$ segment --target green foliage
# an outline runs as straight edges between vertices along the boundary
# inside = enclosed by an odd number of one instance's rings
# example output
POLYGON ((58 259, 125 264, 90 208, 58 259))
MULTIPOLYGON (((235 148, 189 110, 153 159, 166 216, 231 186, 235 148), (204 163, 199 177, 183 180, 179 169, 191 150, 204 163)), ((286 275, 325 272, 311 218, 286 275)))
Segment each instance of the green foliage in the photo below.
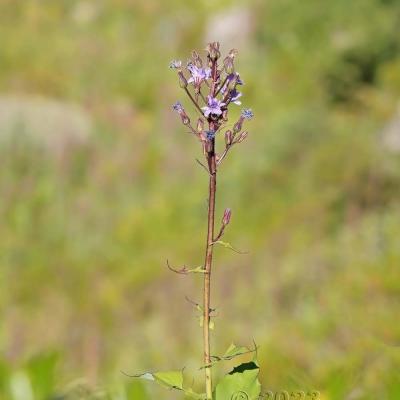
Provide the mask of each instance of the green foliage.
POLYGON ((252 362, 243 363, 234 368, 231 372, 223 377, 216 386, 215 393, 215 400, 221 400, 244 399, 255 400, 259 398, 261 391, 261 385, 258 379, 259 368, 256 362, 252 360, 252 362))

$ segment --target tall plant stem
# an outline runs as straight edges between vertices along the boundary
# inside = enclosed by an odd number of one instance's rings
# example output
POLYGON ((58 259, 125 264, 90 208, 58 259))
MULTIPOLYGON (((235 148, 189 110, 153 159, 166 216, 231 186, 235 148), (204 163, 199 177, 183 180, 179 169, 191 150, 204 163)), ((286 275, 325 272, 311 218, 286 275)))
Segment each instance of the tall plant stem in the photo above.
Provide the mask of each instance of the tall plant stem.
POLYGON ((207 237, 206 252, 204 268, 203 306, 203 328, 204 350, 205 376, 206 398, 210 400, 212 399, 212 380, 210 350, 210 308, 211 286, 211 275, 213 251, 214 225, 215 219, 215 213, 216 181, 216 169, 215 146, 214 139, 213 139, 210 147, 211 147, 207 154, 207 158, 210 175, 209 180, 208 216, 208 224, 207 237))

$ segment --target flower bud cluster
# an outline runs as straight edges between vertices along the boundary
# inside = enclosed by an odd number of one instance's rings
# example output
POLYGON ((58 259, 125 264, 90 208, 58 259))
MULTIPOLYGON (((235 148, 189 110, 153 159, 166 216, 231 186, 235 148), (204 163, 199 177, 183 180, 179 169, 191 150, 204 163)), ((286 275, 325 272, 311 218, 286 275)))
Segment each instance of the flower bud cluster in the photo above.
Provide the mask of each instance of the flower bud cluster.
MULTIPOLYGON (((176 70, 179 85, 185 92, 200 116, 197 120, 197 125, 192 127, 188 116, 180 101, 172 107, 180 116, 183 124, 189 128, 191 133, 197 136, 203 144, 203 149, 207 149, 206 154, 210 151, 214 152, 216 137, 220 129, 228 123, 228 113, 232 104, 241 105, 242 93, 237 89, 244 84, 235 67, 235 60, 238 50, 232 49, 219 65, 221 54, 219 42, 210 42, 206 48, 206 60, 204 61, 196 50, 192 52, 191 57, 185 65, 179 60, 173 60, 170 64, 170 68, 176 70), (210 145, 205 144, 210 141, 210 145)), ((245 121, 252 118, 254 113, 249 109, 243 109, 239 118, 225 133, 225 152, 234 144, 242 142, 247 136, 247 131, 242 132, 242 127, 245 121)), ((222 159, 225 155, 217 156, 217 159, 222 159)))

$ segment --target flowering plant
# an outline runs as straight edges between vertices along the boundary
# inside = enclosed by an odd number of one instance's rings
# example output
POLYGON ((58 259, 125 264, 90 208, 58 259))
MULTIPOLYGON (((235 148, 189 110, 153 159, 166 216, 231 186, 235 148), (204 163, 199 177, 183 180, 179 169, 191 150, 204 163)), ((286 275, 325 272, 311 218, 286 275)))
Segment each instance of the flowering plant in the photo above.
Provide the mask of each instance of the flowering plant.
POLYGON ((236 49, 231 50, 219 66, 219 60, 221 56, 219 42, 211 42, 206 49, 206 58, 205 62, 196 51, 192 51, 192 56, 185 66, 181 61, 175 60, 170 63, 170 68, 176 71, 180 86, 185 92, 197 113, 197 124, 193 125, 189 116, 181 102, 176 102, 172 108, 179 115, 184 126, 199 140, 206 163, 197 160, 206 171, 209 177, 209 188, 206 247, 204 265, 196 268, 174 268, 167 262, 169 269, 179 274, 198 273, 203 276, 203 305, 195 304, 196 308, 201 311, 200 325, 203 329, 203 346, 204 362, 202 368, 205 372, 205 394, 195 393, 192 388, 184 387, 182 371, 174 371, 142 374, 136 376, 155 381, 165 386, 182 391, 190 398, 211 400, 256 399, 260 396, 260 384, 258 380, 258 365, 255 357, 256 347, 252 349, 232 344, 222 356, 215 356, 210 354, 210 331, 213 327, 212 314, 213 310, 210 305, 211 291, 211 276, 214 245, 220 245, 233 249, 231 245, 221 240, 230 221, 232 212, 230 208, 225 208, 219 232, 215 235, 215 208, 218 167, 223 161, 233 146, 242 142, 247 138, 248 132, 242 130, 243 123, 253 117, 252 109, 243 109, 238 120, 228 129, 228 113, 231 105, 240 105, 242 93, 236 88, 244 83, 235 68, 236 49), (231 359, 251 352, 254 356, 251 362, 243 363, 236 367, 214 387, 212 381, 212 367, 218 362, 231 359), (221 152, 217 152, 216 143, 217 135, 224 129, 224 146, 221 152))

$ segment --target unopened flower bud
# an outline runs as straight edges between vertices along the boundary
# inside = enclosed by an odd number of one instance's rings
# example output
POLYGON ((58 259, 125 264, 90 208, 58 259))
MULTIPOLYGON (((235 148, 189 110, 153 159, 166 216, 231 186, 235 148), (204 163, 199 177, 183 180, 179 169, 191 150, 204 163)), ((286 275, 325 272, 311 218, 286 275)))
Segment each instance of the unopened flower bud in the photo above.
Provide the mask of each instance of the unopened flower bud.
POLYGON ((199 55, 196 51, 193 51, 192 54, 192 58, 195 65, 199 68, 201 68, 203 63, 202 62, 202 61, 199 55))
POLYGON ((215 61, 220 57, 220 50, 219 52, 220 43, 218 42, 212 42, 208 44, 207 49, 210 60, 215 61))
POLYGON ((228 110, 226 109, 224 109, 222 113, 222 117, 224 121, 228 121, 228 110))
POLYGON ((233 61, 234 59, 238 53, 238 50, 236 49, 231 49, 228 54, 229 58, 230 57, 233 61))
POLYGON ((182 72, 180 72, 182 71, 178 72, 179 80, 179 84, 181 88, 186 88, 188 84, 188 83, 182 72))
POLYGON ((238 121, 234 124, 233 129, 234 134, 236 134, 240 132, 241 131, 244 118, 244 117, 241 116, 238 121))
POLYGON ((225 226, 229 224, 231 217, 231 215, 232 213, 230 208, 226 208, 224 212, 224 214, 222 220, 222 225, 225 226))
POLYGON ((243 131, 238 138, 236 142, 239 143, 243 142, 247 137, 248 135, 248 131, 243 131))
POLYGON ((181 116, 182 123, 185 125, 189 125, 190 123, 190 118, 185 114, 187 113, 182 113, 181 116))
POLYGON ((232 144, 233 136, 232 132, 231 130, 227 130, 225 133, 225 142, 227 146, 228 146, 232 144))
POLYGON ((170 69, 181 69, 182 65, 182 62, 179 60, 172 60, 169 65, 170 69))
POLYGON ((235 88, 237 84, 237 76, 234 76, 234 78, 229 80, 228 85, 228 89, 229 91, 233 91, 235 88))
POLYGON ((203 132, 204 128, 204 120, 201 118, 199 118, 197 124, 197 130, 199 133, 203 132))
POLYGON ((225 58, 223 64, 224 64, 224 68, 227 74, 229 75, 233 73, 234 72, 234 68, 233 59, 229 56, 225 58))
POLYGON ((180 115, 183 111, 184 113, 184 109, 181 103, 179 101, 177 102, 172 106, 173 110, 179 113, 180 115))

